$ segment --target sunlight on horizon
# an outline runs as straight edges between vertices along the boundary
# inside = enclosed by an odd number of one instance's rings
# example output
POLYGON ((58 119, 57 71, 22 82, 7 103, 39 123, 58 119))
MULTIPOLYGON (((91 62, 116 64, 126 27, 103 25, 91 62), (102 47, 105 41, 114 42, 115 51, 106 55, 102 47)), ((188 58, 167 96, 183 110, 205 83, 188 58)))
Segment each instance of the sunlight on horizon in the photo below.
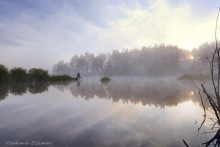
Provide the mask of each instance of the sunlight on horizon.
POLYGON ((1 62, 9 66, 20 66, 29 67, 32 65, 46 68, 50 67, 60 60, 66 60, 71 58, 75 54, 79 55, 86 52, 90 52, 95 54, 106 53, 116 50, 131 49, 137 48, 141 49, 144 46, 152 46, 156 44, 175 45, 182 49, 191 50, 198 47, 205 42, 212 42, 214 39, 214 34, 216 15, 218 8, 214 9, 213 6, 208 6, 204 0, 198 7, 194 2, 184 1, 175 3, 168 0, 156 0, 158 1, 134 2, 127 2, 123 1, 110 3, 106 1, 101 2, 98 6, 96 2, 81 3, 80 1, 70 1, 58 3, 50 1, 44 2, 39 2, 39 7, 34 7, 31 12, 25 7, 33 2, 23 2, 25 5, 15 3, 7 1, 3 2, 2 7, 9 8, 13 7, 13 11, 5 10, 7 13, 0 15, 5 21, 0 21, 0 29, 4 30, 0 36, 1 40, 0 50, 1 52, 0 56, 1 62), (50 6, 51 13, 44 11, 46 3, 50 6), (85 10, 82 14, 80 10, 85 10), (12 20, 10 16, 15 17, 12 20), (22 12, 19 11, 21 6, 22 12), (203 11, 198 11, 203 8, 203 11), (203 7, 207 7, 205 10, 203 7))
POLYGON ((187 56, 187 59, 192 60, 194 60, 194 56, 190 54, 190 55, 187 56))

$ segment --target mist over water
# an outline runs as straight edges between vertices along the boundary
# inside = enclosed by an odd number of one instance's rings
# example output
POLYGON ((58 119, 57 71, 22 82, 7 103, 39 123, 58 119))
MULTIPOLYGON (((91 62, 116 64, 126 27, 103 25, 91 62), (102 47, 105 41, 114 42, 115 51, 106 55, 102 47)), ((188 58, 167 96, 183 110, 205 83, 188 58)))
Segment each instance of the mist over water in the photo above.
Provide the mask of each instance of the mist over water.
POLYGON ((121 100, 126 103, 130 102, 135 103, 140 103, 144 105, 151 104, 161 106, 169 106, 176 105, 182 101, 188 100, 191 98, 196 101, 195 96, 188 97, 195 89, 192 85, 192 87, 188 84, 184 84, 172 78, 127 78, 117 77, 119 78, 112 78, 111 82, 102 84, 95 81, 100 81, 97 77, 84 82, 78 87, 76 85, 70 84, 69 88, 71 92, 75 97, 79 96, 86 99, 91 99, 95 97, 103 98, 112 100, 113 102, 117 102, 121 100))
POLYGON ((31 141, 36 140, 53 142, 54 147, 64 145, 71 146, 173 146, 184 146, 182 139, 187 140, 189 144, 194 145, 201 144, 204 140, 204 135, 197 136, 197 130, 200 124, 195 124, 195 121, 201 121, 203 112, 198 95, 194 86, 189 82, 185 82, 172 78, 130 78, 114 77, 107 83, 101 83, 98 78, 83 78, 83 82, 69 82, 47 83, 29 84, 9 85, 3 89, 1 87, 0 115, 1 119, 0 128, 0 145, 5 145, 5 140, 20 141, 31 141))
POLYGON ((67 146, 84 147, 184 147, 186 143, 190 146, 200 146, 209 140, 218 144, 220 131, 220 121, 219 117, 220 103, 219 93, 220 85, 219 30, 219 20, 220 8, 217 14, 219 2, 206 0, 196 1, 185 0, 181 1, 167 0, 137 0, 133 1, 121 0, 100 1, 88 0, 34 0, 0 0, 0 147, 8 146, 63 147, 67 146))
MULTIPOLYGON (((212 44, 204 44, 198 49, 190 51, 182 50, 175 46, 168 46, 162 45, 134 50, 114 51, 108 54, 101 54, 95 55, 90 53, 86 53, 80 56, 76 55, 68 62, 61 61, 54 66, 54 73, 58 75, 63 74, 68 74, 74 77, 78 71, 84 79, 82 81, 66 82, 38 82, 24 83, 0 84, 0 127, 0 146, 4 146, 17 141, 21 143, 37 141, 49 143, 53 146, 156 146, 184 146, 182 139, 186 140, 191 146, 198 146, 214 135, 211 133, 205 136, 201 132, 198 136, 198 129, 203 118, 203 110, 196 86, 189 80, 178 80, 178 77, 185 74, 197 76, 200 75, 207 75, 209 71, 205 57, 211 54, 208 49, 212 44), (104 75, 109 76, 111 81, 105 82, 101 82, 100 77, 104 75)), ((198 86, 205 82, 206 89, 210 91, 210 82, 206 78, 201 81, 193 81, 198 86)), ((204 125, 204 130, 209 129, 209 123, 204 125)))

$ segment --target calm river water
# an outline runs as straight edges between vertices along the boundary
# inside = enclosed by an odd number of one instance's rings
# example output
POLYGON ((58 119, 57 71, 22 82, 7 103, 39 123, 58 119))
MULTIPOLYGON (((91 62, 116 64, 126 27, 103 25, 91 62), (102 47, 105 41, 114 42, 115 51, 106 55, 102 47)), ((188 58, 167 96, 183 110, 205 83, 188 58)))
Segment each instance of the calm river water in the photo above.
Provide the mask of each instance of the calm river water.
POLYGON ((195 86, 190 82, 177 80, 173 78, 114 78, 108 83, 101 83, 98 78, 85 78, 81 83, 73 82, 45 83, 6 85, 0 85, 0 146, 96 146, 121 146, 172 147, 184 146, 183 139, 191 146, 199 146, 210 137, 201 133, 206 129, 204 126, 198 136, 198 128, 203 118, 203 110, 195 86))

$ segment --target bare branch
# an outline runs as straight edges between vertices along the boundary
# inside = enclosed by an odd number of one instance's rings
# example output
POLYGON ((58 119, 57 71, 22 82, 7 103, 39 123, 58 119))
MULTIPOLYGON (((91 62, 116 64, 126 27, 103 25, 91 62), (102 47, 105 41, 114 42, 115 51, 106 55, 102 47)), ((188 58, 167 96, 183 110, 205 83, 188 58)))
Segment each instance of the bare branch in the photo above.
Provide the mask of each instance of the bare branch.
POLYGON ((202 96, 200 92, 200 91, 199 89, 199 93, 202 105, 204 112, 204 118, 199 128, 198 127, 198 132, 197 137, 198 135, 200 130, 204 123, 206 119, 206 112, 205 107, 203 101, 202 96))

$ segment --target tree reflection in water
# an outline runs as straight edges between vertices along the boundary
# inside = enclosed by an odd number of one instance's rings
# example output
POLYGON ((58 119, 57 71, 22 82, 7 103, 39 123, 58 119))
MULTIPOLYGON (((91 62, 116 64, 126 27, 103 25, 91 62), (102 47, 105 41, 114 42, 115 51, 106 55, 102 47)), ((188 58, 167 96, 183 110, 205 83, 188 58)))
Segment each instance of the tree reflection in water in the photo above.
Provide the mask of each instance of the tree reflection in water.
POLYGON ((26 93, 27 93, 28 85, 22 84, 16 85, 18 84, 14 84, 12 85, 11 85, 8 87, 11 94, 12 93, 14 95, 22 95, 26 93))
POLYGON ((113 102, 117 102, 121 100, 126 103, 131 102, 136 104, 141 102, 143 105, 150 104, 162 107, 176 105, 181 102, 191 99, 194 101, 199 101, 198 95, 193 92, 195 89, 194 87, 180 82, 181 81, 166 79, 151 79, 131 78, 133 79, 125 78, 120 79, 115 77, 111 82, 103 84, 97 81, 99 80, 92 80, 84 81, 79 87, 74 84, 70 84, 68 88, 69 88, 74 97, 81 97, 87 100, 95 98, 95 97, 107 99, 111 99, 113 102))
POLYGON ((7 85, 4 85, 0 84, 0 100, 2 100, 6 98, 8 96, 9 90, 7 85))
POLYGON ((9 93, 10 93, 14 95, 22 95, 28 93, 28 92, 32 94, 42 93, 46 91, 48 91, 48 87, 51 85, 61 85, 61 87, 65 87, 64 86, 69 84, 71 82, 36 82, 34 83, 27 83, 11 84, 1 84, 0 87, 0 100, 6 99, 9 93))
POLYGON ((50 85, 62 91, 66 90, 70 90, 74 97, 79 97, 83 98, 87 100, 92 99, 96 97, 106 99, 110 99, 114 102, 122 101, 126 103, 128 102, 137 103, 141 103, 144 105, 148 104, 163 107, 168 106, 172 106, 176 105, 181 102, 191 99, 193 101, 199 101, 199 97, 193 92, 195 87, 185 84, 181 83, 180 81, 167 79, 145 79, 145 80, 138 78, 131 78, 133 79, 125 78, 120 79, 115 77, 111 82, 103 84, 97 79, 91 79, 85 80, 81 83, 76 82, 70 83, 72 82, 55 82, 51 83, 47 82, 32 83, 26 84, 1 85, 0 86, 0 100, 6 98, 9 92, 14 95, 22 95, 28 92, 32 94, 41 93, 47 91, 50 85))

